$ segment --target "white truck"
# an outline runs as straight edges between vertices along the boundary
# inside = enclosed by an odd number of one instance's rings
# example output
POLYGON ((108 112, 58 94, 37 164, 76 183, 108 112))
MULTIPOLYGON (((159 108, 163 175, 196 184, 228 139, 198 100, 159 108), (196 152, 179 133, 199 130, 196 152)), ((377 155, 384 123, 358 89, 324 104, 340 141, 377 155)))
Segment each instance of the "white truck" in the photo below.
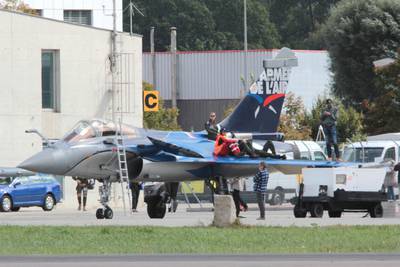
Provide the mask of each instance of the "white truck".
MULTIPOLYGON (((400 161, 400 148, 399 150, 400 142, 400 134, 394 133, 396 134, 387 134, 367 137, 367 141, 361 142, 354 142, 346 145, 344 148, 342 157, 344 161, 364 163, 369 164, 379 164, 383 162, 387 162, 389 160, 394 160, 396 163, 400 161)), ((399 188, 395 186, 394 190, 395 198, 398 198, 399 192, 399 188)))
POLYGON ((294 216, 297 218, 304 218, 309 211, 312 217, 323 217, 324 210, 328 210, 329 217, 341 217, 343 211, 368 211, 371 217, 382 217, 383 213, 381 202, 387 200, 387 194, 381 190, 381 186, 385 177, 386 171, 384 168, 369 168, 347 167, 339 168, 303 168, 303 183, 300 184, 299 192, 294 209, 294 216))

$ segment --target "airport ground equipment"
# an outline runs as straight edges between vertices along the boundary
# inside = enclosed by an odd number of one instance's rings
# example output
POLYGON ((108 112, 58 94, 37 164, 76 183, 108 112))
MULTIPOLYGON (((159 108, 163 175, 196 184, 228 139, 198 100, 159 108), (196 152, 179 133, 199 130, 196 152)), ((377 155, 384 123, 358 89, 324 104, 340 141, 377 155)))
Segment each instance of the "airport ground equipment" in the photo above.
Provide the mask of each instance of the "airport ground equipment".
POLYGON ((304 168, 302 172, 303 174, 303 183, 300 184, 299 191, 299 195, 296 200, 296 204, 294 208, 294 216, 298 218, 304 218, 309 211, 312 217, 323 217, 324 210, 328 210, 329 217, 341 217, 342 213, 347 211, 354 212, 360 212, 367 211, 371 217, 382 217, 383 214, 382 201, 387 201, 387 194, 382 191, 382 185, 387 171, 383 168, 366 168, 344 167, 342 168, 304 168))

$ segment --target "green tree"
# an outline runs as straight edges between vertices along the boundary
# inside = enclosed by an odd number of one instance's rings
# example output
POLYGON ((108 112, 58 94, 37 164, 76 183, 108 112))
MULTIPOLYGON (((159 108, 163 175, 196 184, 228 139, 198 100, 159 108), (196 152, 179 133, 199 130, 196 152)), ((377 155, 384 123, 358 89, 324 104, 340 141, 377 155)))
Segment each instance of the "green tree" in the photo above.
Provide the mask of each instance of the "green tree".
POLYGON ((379 134, 391 132, 400 132, 400 74, 400 59, 397 59, 394 63, 386 67, 377 70, 377 76, 375 80, 376 86, 382 90, 382 94, 369 104, 365 106, 365 126, 367 134, 379 134))
MULTIPOLYGON (((338 142, 346 142, 348 139, 353 140, 359 140, 364 138, 363 129, 363 119, 362 114, 357 111, 351 107, 345 107, 338 99, 334 99, 334 104, 338 109, 337 132, 338 142)), ((322 97, 319 97, 313 106, 312 110, 307 116, 306 120, 308 125, 312 128, 312 137, 315 141, 317 135, 320 124, 320 117, 326 101, 327 97, 326 96, 322 97)))
POLYGON ((325 48, 324 40, 320 37, 319 30, 320 27, 325 21, 329 15, 330 9, 340 0, 284 0, 263 0, 264 4, 269 8, 271 21, 276 25, 281 39, 282 45, 298 49, 320 49, 325 48))
MULTIPOLYGON (((138 33, 144 35, 143 45, 144 51, 150 51, 149 33, 151 25, 155 27, 155 49, 158 51, 165 51, 169 49, 170 43, 170 27, 174 26, 177 27, 177 40, 178 50, 208 50, 231 49, 243 49, 243 0, 155 0, 151 1, 143 0, 135 0, 136 6, 144 13, 145 17, 139 15, 135 15, 133 21, 134 21, 133 30, 138 33)), ((269 22, 267 9, 257 0, 248 0, 248 40, 249 48, 269 48, 278 46, 278 41, 279 37, 273 24, 269 22)), ((124 12, 124 30, 129 32, 129 12, 124 12)), ((129 5, 129 0, 124 0, 124 6, 129 5)))
POLYGON ((284 104, 283 111, 280 118, 280 123, 278 131, 285 134, 285 139, 290 140, 305 140, 310 139, 311 131, 311 127, 307 124, 306 115, 306 110, 303 103, 302 99, 300 97, 296 97, 293 93, 287 93, 284 104))
POLYGON ((384 57, 393 56, 400 45, 400 1, 396 0, 343 0, 333 10, 322 30, 331 59, 331 69, 333 73, 333 93, 346 103, 358 108, 360 103, 366 99, 370 101, 380 96, 382 92, 380 88, 375 85, 374 80, 375 76, 373 68, 373 61, 384 57))
MULTIPOLYGON (((144 120, 144 128, 150 129, 165 130, 179 130, 181 129, 178 124, 177 119, 179 114, 179 110, 175 108, 163 108, 163 99, 159 99, 159 112, 144 112, 143 118, 144 120)), ((143 86, 144 90, 154 90, 154 86, 150 84, 143 81, 143 86)))
POLYGON ((4 1, 0 1, 0 8, 11 10, 19 11, 25 13, 35 15, 37 15, 37 11, 35 10, 30 8, 29 5, 25 4, 23 1, 17 0, 2 0, 4 1))

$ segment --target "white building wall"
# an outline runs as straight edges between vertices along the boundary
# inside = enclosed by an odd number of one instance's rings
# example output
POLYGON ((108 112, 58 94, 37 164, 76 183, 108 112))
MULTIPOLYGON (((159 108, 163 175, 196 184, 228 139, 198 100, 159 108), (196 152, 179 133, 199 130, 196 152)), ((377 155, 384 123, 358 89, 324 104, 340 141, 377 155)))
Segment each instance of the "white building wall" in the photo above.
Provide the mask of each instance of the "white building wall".
MULTIPOLYGON (((110 38, 111 31, 76 25, 24 14, 0 10, 0 123, 1 127, 0 136, 0 167, 13 167, 42 149, 41 139, 36 135, 26 134, 24 130, 33 128, 37 129, 49 138, 60 138, 80 120, 95 118, 111 119, 111 105, 109 55, 111 50, 110 38), (42 49, 53 49, 59 51, 60 57, 60 112, 42 110, 41 59, 42 49)), ((131 59, 129 71, 127 75, 132 83, 128 104, 131 113, 124 115, 124 122, 138 127, 142 127, 142 37, 125 34, 119 34, 117 42, 117 50, 122 53, 126 53, 131 59)), ((64 201, 60 208, 76 208, 77 203, 75 187, 77 183, 67 176, 63 182, 64 190, 64 201)), ((120 186, 116 183, 113 195, 112 207, 122 207, 120 186)), ((90 191, 88 202, 88 209, 98 207, 98 188, 90 191)))
MULTIPOLYGON (((50 18, 58 20, 64 20, 64 10, 92 10, 92 26, 95 27, 112 30, 113 28, 113 19, 111 15, 113 10, 113 0, 23 0, 24 3, 28 4, 30 8, 42 10, 43 17, 50 18)), ((121 32, 123 31, 122 0, 116 0, 117 26, 117 31, 121 32)))
MULTIPOLYGON (((111 119, 111 101, 110 86, 111 74, 109 68, 110 40, 111 32, 27 15, 0 10, 0 74, 0 124, 3 128, 0 132, 0 166, 15 166, 22 161, 42 149, 41 142, 38 136, 24 133, 26 129, 36 128, 49 138, 60 138, 81 119, 100 118, 111 119), (60 55, 60 112, 47 111, 42 109, 41 67, 41 55, 42 49, 51 49, 58 50, 60 55)), ((118 38, 118 51, 131 54, 132 60, 130 72, 130 78, 133 83, 129 104, 131 113, 125 116, 125 122, 137 126, 142 126, 142 88, 141 84, 142 70, 142 36, 132 36, 121 34, 118 38)))

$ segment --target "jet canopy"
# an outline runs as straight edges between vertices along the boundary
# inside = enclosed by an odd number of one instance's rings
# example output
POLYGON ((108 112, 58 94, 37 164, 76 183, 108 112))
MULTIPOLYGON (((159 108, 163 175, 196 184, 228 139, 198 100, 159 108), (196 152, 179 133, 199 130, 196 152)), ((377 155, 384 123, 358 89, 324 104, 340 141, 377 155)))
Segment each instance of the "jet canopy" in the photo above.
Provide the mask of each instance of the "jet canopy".
MULTIPOLYGON (((96 119, 90 121, 86 120, 80 121, 74 126, 72 130, 65 135, 61 140, 68 143, 73 143, 93 138, 101 137, 114 136, 118 129, 119 131, 119 126, 112 122, 96 119)), ((136 137, 137 133, 136 129, 122 123, 121 128, 122 134, 129 137, 136 137)))

